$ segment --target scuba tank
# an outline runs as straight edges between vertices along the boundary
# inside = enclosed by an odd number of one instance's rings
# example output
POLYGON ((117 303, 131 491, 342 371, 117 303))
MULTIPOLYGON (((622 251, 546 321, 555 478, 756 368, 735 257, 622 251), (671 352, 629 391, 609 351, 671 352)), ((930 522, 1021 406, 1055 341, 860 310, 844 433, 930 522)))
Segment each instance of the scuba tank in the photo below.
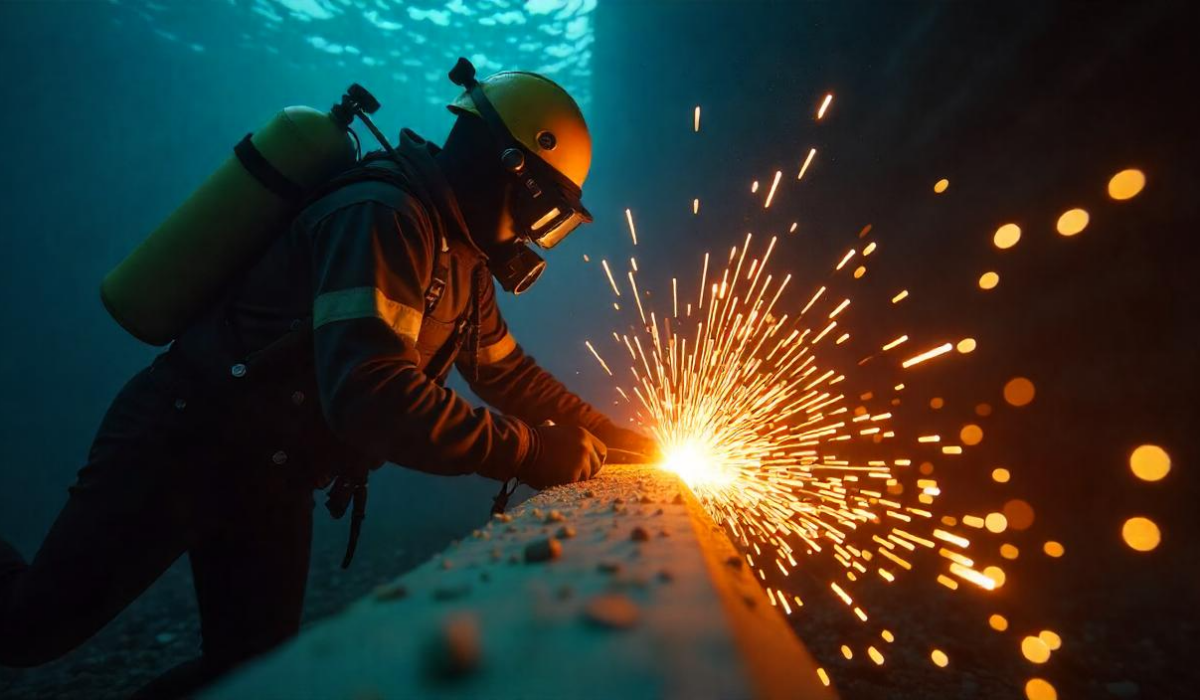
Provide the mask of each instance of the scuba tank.
POLYGON ((257 132, 246 136, 234 149, 234 153, 124 260, 106 275, 100 287, 101 300, 112 317, 134 337, 153 345, 167 345, 183 331, 199 313, 218 299, 230 281, 260 255, 304 202, 306 193, 356 164, 359 152, 358 141, 349 124, 357 115, 392 156, 396 154, 368 117, 379 108, 378 100, 356 83, 328 113, 307 107, 286 107, 257 132))

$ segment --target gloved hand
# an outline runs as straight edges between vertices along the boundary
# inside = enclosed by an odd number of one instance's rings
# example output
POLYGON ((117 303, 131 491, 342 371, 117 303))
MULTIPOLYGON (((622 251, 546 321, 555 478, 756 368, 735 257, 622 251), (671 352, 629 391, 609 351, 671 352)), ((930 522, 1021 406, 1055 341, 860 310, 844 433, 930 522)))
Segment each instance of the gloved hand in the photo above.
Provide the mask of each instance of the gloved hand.
POLYGON ((595 433, 610 449, 628 453, 647 463, 656 462, 662 457, 657 442, 653 439, 637 431, 622 428, 611 422, 606 422, 605 424, 596 428, 595 433))
POLYGON ((534 488, 538 489, 590 479, 599 473, 606 459, 607 449, 604 443, 585 429, 575 426, 546 425, 534 428, 534 448, 517 475, 520 480, 534 488))

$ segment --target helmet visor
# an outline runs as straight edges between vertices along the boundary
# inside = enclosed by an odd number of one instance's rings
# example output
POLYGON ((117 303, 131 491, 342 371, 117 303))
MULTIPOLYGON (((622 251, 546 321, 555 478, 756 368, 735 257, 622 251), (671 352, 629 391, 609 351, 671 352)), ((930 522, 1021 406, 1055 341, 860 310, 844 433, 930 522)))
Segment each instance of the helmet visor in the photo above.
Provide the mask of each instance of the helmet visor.
POLYGON ((539 247, 548 249, 554 247, 582 224, 593 222, 592 216, 582 202, 580 189, 537 156, 526 153, 526 169, 522 174, 523 186, 518 188, 518 197, 514 209, 514 216, 523 226, 525 235, 539 247))

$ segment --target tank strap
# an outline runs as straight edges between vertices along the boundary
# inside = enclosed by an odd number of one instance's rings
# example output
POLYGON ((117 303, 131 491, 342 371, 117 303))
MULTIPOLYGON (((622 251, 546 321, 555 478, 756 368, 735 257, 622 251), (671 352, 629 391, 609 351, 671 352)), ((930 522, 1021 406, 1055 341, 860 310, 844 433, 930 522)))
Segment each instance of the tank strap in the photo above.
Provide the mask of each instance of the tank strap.
POLYGON ((300 201, 304 196, 304 189, 289 179, 266 159, 252 142, 252 134, 247 134, 234 148, 235 155, 243 167, 261 184, 268 190, 287 201, 300 201))

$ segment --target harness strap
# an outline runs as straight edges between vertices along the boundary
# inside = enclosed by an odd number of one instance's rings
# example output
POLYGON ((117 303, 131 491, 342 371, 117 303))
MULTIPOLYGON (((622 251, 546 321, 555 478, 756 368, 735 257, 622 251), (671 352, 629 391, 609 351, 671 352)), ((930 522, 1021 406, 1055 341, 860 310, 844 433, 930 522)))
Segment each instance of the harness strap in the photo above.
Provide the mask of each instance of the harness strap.
POLYGON ((252 142, 252 134, 247 134, 234 148, 234 154, 244 168, 261 184, 268 190, 287 201, 300 201, 304 196, 305 190, 273 166, 262 154, 252 142))

